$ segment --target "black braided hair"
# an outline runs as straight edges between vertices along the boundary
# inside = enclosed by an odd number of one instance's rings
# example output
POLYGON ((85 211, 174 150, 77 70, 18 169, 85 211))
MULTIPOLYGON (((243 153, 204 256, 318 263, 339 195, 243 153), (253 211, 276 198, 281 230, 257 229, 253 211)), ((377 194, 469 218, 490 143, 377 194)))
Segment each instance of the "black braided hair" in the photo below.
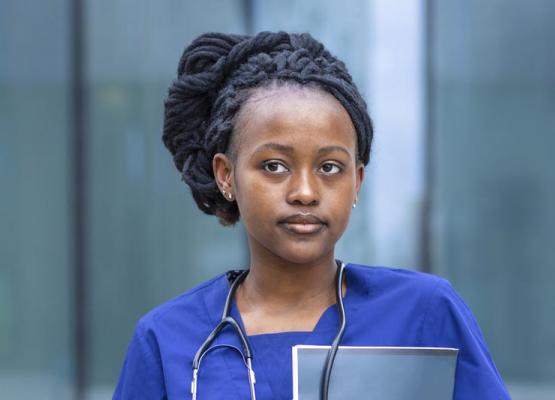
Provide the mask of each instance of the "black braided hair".
POLYGON ((170 87, 165 103, 163 142, 173 156, 174 163, 191 190, 198 207, 207 214, 217 215, 223 225, 233 224, 239 220, 239 210, 236 203, 227 201, 219 191, 213 174, 212 161, 215 153, 227 153, 236 115, 249 96, 249 89, 267 86, 273 83, 306 86, 316 86, 332 94, 342 105, 350 116, 356 131, 358 158, 364 165, 368 164, 373 131, 366 105, 343 62, 330 54, 323 45, 308 34, 291 34, 284 32, 262 32, 254 36, 247 36, 217 33, 207 33, 198 37, 185 49, 178 66, 177 78, 170 87))

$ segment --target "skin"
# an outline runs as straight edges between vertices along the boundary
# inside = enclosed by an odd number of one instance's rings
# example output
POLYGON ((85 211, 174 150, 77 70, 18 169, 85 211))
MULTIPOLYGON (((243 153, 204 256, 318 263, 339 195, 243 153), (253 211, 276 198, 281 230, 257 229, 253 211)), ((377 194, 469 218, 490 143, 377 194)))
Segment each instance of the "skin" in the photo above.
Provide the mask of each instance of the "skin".
POLYGON ((252 94, 239 112, 232 141, 233 157, 218 152, 212 160, 215 178, 221 190, 231 194, 237 203, 248 237, 252 270, 237 291, 236 300, 247 335, 292 331, 312 331, 325 309, 336 302, 334 285, 337 268, 334 259, 334 246, 345 230, 364 175, 363 165, 357 161, 356 133, 348 113, 333 96, 315 87, 275 86, 254 89, 252 94))

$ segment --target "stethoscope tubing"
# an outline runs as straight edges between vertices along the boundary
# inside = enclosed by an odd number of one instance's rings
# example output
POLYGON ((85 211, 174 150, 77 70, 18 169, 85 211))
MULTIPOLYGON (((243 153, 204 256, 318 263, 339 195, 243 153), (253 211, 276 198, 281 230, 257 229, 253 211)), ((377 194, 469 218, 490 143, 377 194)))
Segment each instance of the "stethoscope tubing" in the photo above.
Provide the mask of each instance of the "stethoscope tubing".
POLYGON ((333 366, 339 346, 344 334, 346 326, 346 315, 343 301, 342 290, 343 277, 345 265, 343 262, 339 262, 337 274, 336 283, 336 303, 338 307, 339 315, 339 325, 337 333, 328 352, 321 381, 320 396, 321 400, 328 400, 328 396, 329 388, 333 366))
MULTIPOLYGON (((243 331, 239 324, 231 315, 231 305, 236 291, 238 287, 245 279, 249 271, 245 270, 240 273, 232 283, 227 295, 221 320, 201 345, 194 356, 192 364, 193 376, 191 387, 192 400, 197 400, 198 386, 198 373, 203 356, 210 350, 210 347, 219 334, 226 326, 230 326, 235 332, 239 338, 244 352, 244 360, 248 370, 249 383, 251 394, 251 399, 256 400, 255 386, 256 380, 254 371, 252 365, 252 351, 246 335, 243 331)), ((338 266, 336 278, 336 300, 339 312, 339 324, 338 331, 333 341, 327 356, 321 380, 320 397, 321 400, 328 400, 328 393, 332 370, 338 348, 344 334, 346 323, 346 316, 343 302, 342 289, 343 275, 345 267, 344 263, 337 261, 338 266)))

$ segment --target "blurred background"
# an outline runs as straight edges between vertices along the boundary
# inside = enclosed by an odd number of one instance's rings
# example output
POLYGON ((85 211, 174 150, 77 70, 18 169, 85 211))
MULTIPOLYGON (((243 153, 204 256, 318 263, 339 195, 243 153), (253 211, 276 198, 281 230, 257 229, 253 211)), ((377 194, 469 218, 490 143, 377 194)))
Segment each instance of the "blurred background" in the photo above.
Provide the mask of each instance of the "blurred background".
POLYGON ((8 399, 110 399, 136 321, 144 312, 218 273, 249 264, 243 228, 225 228, 198 211, 161 141, 163 102, 184 47, 199 34, 208 31, 251 33, 263 30, 309 31, 347 64, 366 99, 376 127, 375 146, 360 201, 337 255, 350 262, 403 267, 431 272, 448 278, 474 311, 494 358, 515 400, 555 399, 555 169, 552 164, 555 143, 555 2, 549 0, 409 0, 403 1, 371 0, 284 0, 172 1, 118 0, 0 0, 0 397, 8 399))

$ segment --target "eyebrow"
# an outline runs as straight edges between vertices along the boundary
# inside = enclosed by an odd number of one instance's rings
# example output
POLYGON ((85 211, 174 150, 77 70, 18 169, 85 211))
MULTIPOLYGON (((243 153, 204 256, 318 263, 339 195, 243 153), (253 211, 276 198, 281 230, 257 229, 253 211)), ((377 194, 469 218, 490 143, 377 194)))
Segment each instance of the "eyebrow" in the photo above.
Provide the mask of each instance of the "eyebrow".
MULTIPOLYGON (((281 144, 272 142, 266 143, 259 146, 254 152, 254 154, 258 153, 265 150, 273 150, 288 154, 294 153, 294 148, 291 146, 281 144)), ((350 152, 344 147, 335 145, 329 145, 331 146, 326 146, 318 150, 318 154, 325 154, 330 153, 335 151, 339 151, 344 153, 349 156, 351 156, 350 152)))
POLYGON ((350 152, 344 147, 335 145, 330 145, 332 146, 327 146, 322 148, 318 150, 318 153, 321 154, 330 153, 334 151, 339 151, 344 153, 348 155, 349 156, 351 156, 350 152))
POLYGON ((294 150, 292 146, 284 145, 272 142, 271 142, 260 145, 254 152, 254 154, 266 150, 273 150, 281 152, 290 154, 294 152, 294 150))

